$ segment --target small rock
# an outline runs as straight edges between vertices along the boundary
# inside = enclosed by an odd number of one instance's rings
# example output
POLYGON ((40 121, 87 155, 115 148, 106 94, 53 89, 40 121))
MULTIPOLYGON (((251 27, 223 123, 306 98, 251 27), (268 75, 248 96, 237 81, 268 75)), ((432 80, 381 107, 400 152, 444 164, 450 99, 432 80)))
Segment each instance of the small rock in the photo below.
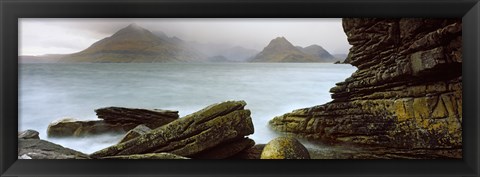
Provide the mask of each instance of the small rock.
POLYGON ((279 137, 272 140, 267 144, 263 150, 260 158, 263 159, 310 159, 310 156, 308 151, 299 141, 294 138, 288 137, 279 137))
POLYGON ((152 130, 146 126, 142 124, 140 125, 139 125, 125 134, 125 136, 121 139, 119 143, 122 143, 128 141, 146 133, 152 130))
POLYGON ((18 136, 19 139, 40 139, 39 136, 39 132, 38 132, 34 130, 30 130, 30 129, 19 133, 18 136))

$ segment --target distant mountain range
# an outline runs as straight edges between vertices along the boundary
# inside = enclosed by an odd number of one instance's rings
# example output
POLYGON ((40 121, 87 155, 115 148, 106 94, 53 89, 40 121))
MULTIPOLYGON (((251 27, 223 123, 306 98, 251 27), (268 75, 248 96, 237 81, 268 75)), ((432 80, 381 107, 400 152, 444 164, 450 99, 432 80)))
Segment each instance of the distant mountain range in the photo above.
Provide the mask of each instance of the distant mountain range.
POLYGON ((277 37, 270 42, 264 49, 251 60, 253 62, 334 62, 338 60, 322 47, 318 45, 311 45, 304 48, 299 46, 295 46, 288 41, 285 37, 277 37))
POLYGON ((71 54, 53 54, 38 56, 18 56, 21 63, 73 63, 82 62, 105 63, 144 63, 177 62, 334 62, 338 60, 322 47, 318 45, 312 45, 304 48, 294 46, 282 36, 271 41, 267 47, 261 52, 251 49, 244 48, 239 46, 232 46, 221 44, 209 44, 194 42, 188 42, 176 37, 170 37, 162 32, 153 33, 135 24, 131 24, 126 27, 121 29, 109 37, 99 40, 87 48, 79 52, 71 54))

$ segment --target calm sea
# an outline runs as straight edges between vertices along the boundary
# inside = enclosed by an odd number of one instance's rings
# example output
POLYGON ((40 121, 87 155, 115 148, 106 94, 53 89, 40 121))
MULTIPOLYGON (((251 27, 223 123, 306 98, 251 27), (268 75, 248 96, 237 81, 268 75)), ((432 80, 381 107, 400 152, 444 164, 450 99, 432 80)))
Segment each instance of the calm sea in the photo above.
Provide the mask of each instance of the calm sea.
POLYGON ((119 64, 105 63, 103 64, 20 64, 19 83, 19 130, 33 129, 39 131, 41 138, 86 153, 91 153, 118 142, 122 135, 105 135, 82 138, 46 138, 46 130, 50 122, 67 117, 83 120, 91 120, 96 119, 94 109, 110 106, 117 106, 138 108, 178 110, 181 117, 203 108, 211 104, 228 100, 245 100, 247 104, 246 108, 251 110, 256 133, 250 136, 258 143, 265 143, 279 135, 271 131, 267 125, 269 120, 276 116, 301 108, 322 104, 331 101, 329 89, 352 74, 357 69, 349 65, 325 64, 277 63, 273 64, 257 63, 192 64, 188 63, 168 64, 160 63, 150 64, 119 64))

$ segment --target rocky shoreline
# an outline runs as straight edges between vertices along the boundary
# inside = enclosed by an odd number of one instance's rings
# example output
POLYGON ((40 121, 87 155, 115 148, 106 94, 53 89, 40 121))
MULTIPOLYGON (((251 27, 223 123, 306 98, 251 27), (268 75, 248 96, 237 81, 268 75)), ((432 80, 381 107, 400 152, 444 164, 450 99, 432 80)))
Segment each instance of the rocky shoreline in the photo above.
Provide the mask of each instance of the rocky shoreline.
POLYGON ((462 19, 413 19, 343 18, 344 30, 352 47, 345 62, 359 68, 353 75, 331 89, 333 101, 325 104, 296 110, 274 118, 268 123, 272 129, 287 136, 274 139, 267 144, 257 144, 247 137, 255 132, 249 110, 245 109, 246 101, 228 101, 212 105, 179 119, 178 111, 111 107, 96 110, 99 120, 81 121, 66 119, 51 123, 46 134, 50 137, 77 137, 114 132, 125 134, 124 138, 116 144, 88 155, 39 139, 37 132, 31 130, 19 133, 18 159, 271 159, 462 159, 462 19), (306 144, 315 144, 305 148, 306 144))
POLYGON ((333 101, 322 105, 301 109, 273 118, 268 124, 276 131, 283 132, 312 141, 333 144, 349 143, 355 146, 368 147, 388 148, 401 154, 405 151, 435 156, 434 151, 445 151, 445 157, 462 158, 462 24, 461 19, 418 19, 412 18, 402 19, 344 18, 343 23, 344 30, 352 47, 346 61, 359 69, 351 76, 331 89, 333 101))

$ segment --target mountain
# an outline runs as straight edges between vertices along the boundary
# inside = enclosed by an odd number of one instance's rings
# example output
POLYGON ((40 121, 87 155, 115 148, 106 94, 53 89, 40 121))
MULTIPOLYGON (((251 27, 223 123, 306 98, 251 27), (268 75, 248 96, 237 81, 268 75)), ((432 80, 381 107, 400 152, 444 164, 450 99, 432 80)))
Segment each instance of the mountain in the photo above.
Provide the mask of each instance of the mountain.
POLYGON ((277 37, 270 42, 264 49, 251 60, 251 62, 318 62, 316 57, 305 53, 300 50, 291 44, 286 38, 282 37, 277 37))
POLYGON ((198 51, 186 45, 183 45, 181 40, 175 37, 170 38, 163 33, 154 34, 148 30, 141 27, 135 24, 130 24, 130 25, 118 31, 111 36, 96 42, 86 49, 77 53, 67 55, 60 59, 61 62, 122 62, 126 63, 133 62, 143 63, 160 62, 198 62, 205 61, 207 57, 198 51))
POLYGON ((324 62, 332 62, 336 61, 334 56, 333 56, 326 50, 322 47, 318 45, 314 44, 304 48, 300 47, 296 47, 298 48, 303 52, 314 56, 318 58, 318 59, 323 61, 324 62))
POLYGON ((243 47, 237 46, 233 46, 225 44, 200 43, 196 42, 190 42, 190 44, 189 45, 209 57, 222 56, 226 58, 231 61, 238 62, 245 62, 247 61, 258 53, 259 53, 259 51, 252 49, 248 49, 243 47))

